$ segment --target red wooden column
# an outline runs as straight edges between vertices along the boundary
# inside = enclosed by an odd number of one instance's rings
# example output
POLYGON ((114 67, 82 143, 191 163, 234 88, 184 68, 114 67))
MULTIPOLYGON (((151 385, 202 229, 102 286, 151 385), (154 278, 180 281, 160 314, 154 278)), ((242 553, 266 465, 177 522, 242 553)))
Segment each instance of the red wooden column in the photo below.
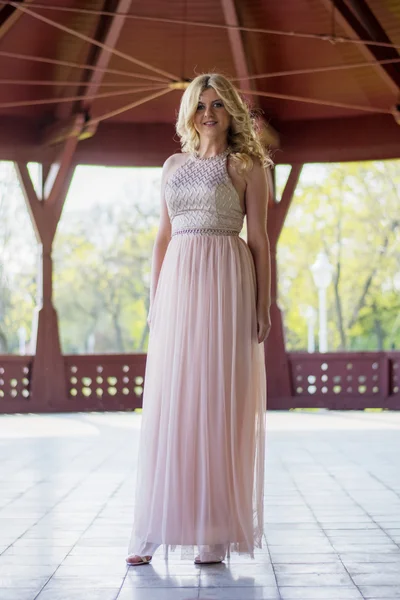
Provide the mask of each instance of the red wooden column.
POLYGON ((270 194, 269 201, 267 224, 268 235, 270 244, 271 262, 271 330, 266 343, 266 366, 268 382, 268 396, 267 407, 273 409, 285 409, 290 403, 291 387, 289 367, 285 345, 282 315, 278 302, 278 283, 277 260, 276 256, 278 240, 298 182, 303 164, 293 164, 280 202, 276 202, 276 193, 270 194))
POLYGON ((30 400, 33 410, 43 412, 54 410, 57 405, 64 404, 67 400, 67 392, 64 362, 61 352, 57 315, 52 301, 52 276, 53 272, 52 253, 52 244, 74 170, 72 159, 78 141, 78 137, 70 137, 65 142, 57 160, 48 167, 42 164, 42 175, 41 190, 35 190, 26 164, 19 162, 15 164, 36 237, 41 250, 38 272, 38 289, 32 336, 33 345, 36 349, 31 376, 30 400))

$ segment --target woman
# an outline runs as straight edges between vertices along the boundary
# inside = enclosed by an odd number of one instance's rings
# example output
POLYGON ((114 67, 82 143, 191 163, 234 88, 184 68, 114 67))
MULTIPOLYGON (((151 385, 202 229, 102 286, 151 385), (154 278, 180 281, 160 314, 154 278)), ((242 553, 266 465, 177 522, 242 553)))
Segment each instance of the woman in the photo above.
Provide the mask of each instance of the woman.
POLYGON ((181 547, 181 557, 199 547, 196 563, 220 562, 232 551, 254 555, 254 547, 261 547, 263 531, 263 501, 266 389, 263 343, 269 332, 270 279, 269 246, 266 230, 267 186, 265 167, 269 162, 257 137, 248 108, 232 84, 223 76, 215 73, 197 76, 183 93, 177 123, 183 152, 169 157, 163 165, 161 221, 154 248, 149 318, 150 332, 145 382, 133 529, 126 562, 131 565, 148 564, 158 546, 165 544, 165 558, 169 548, 181 547), (239 237, 245 214, 247 218, 247 243, 239 237))

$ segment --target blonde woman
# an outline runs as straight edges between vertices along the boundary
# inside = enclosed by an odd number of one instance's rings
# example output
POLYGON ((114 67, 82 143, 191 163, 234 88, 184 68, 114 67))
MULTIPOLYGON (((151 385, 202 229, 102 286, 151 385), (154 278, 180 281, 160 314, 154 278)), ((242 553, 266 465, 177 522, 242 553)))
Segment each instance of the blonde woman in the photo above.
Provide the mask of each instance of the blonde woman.
POLYGON ((270 329, 270 272, 269 245, 266 230, 267 193, 266 167, 269 161, 257 136, 249 110, 236 89, 224 76, 213 73, 198 76, 188 86, 182 97, 176 128, 181 141, 182 153, 171 155, 163 165, 161 218, 153 254, 149 319, 150 331, 144 393, 133 529, 126 563, 136 566, 149 563, 157 547, 164 545, 166 559, 169 549, 181 548, 181 558, 194 555, 194 546, 200 550, 194 561, 199 564, 220 562, 232 552, 246 553, 254 558, 254 547, 262 547, 266 385, 263 343, 270 329), (239 236, 245 215, 247 219, 247 243, 239 236))

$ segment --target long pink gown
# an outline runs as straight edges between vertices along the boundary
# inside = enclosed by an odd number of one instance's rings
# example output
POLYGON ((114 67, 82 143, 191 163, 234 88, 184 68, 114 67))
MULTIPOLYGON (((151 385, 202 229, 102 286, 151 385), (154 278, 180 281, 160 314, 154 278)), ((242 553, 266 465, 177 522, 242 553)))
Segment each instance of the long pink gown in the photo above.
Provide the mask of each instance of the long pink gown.
POLYGON ((249 248, 239 234, 242 228, 244 216, 237 193, 227 171, 228 150, 205 160, 188 153, 188 159, 170 178, 166 185, 165 197, 172 226, 172 236, 165 255, 151 312, 151 322, 143 400, 143 409, 136 481, 133 529, 128 549, 129 554, 152 555, 160 545, 164 545, 166 556, 177 547, 181 547, 181 558, 192 557, 196 546, 203 552, 244 553, 254 558, 254 547, 262 548, 266 391, 266 378, 263 346, 257 339, 255 266, 249 248))

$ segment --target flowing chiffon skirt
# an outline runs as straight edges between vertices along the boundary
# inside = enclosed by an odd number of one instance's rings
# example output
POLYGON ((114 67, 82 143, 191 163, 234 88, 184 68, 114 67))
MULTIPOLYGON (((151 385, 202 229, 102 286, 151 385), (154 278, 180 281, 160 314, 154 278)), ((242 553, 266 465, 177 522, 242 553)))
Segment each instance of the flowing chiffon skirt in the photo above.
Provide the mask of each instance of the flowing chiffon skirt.
POLYGON ((236 235, 210 235, 185 234, 172 236, 164 259, 150 316, 151 323, 146 370, 136 483, 133 528, 128 550, 130 554, 150 555, 162 544, 165 548, 165 557, 179 545, 182 557, 193 556, 195 547, 221 545, 229 552, 247 553, 254 558, 254 547, 262 548, 266 391, 264 349, 257 339, 256 300, 256 282, 253 258, 245 241, 236 235))

